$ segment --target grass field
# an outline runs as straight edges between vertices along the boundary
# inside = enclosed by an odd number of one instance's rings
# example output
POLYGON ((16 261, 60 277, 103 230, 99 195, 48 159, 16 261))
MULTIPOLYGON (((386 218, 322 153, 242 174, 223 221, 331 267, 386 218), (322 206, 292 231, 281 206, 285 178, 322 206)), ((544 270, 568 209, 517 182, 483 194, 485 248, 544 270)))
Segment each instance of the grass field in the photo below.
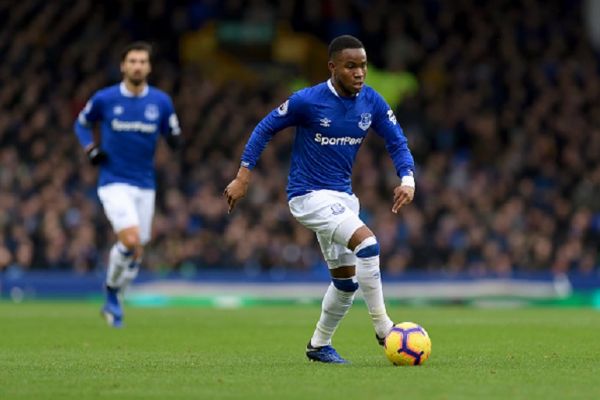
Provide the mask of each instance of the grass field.
POLYGON ((482 309, 443 307, 435 308, 392 308, 389 313, 398 320, 411 320, 422 324, 429 331, 433 345, 432 357, 422 367, 393 367, 376 344, 364 305, 353 308, 338 330, 334 344, 340 353, 351 361, 351 365, 326 365, 309 363, 302 353, 320 310, 314 306, 271 306, 235 309, 185 308, 127 309, 126 328, 119 330, 107 328, 99 316, 97 303, 0 303, 0 399, 321 399, 325 398, 348 399, 600 399, 600 313, 589 309, 482 309))

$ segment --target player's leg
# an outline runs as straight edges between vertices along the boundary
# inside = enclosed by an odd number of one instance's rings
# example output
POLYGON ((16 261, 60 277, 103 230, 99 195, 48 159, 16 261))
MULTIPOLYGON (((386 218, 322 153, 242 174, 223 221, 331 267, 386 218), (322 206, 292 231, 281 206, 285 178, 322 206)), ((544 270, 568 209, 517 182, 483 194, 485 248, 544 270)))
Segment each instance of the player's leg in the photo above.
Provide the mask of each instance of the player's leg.
POLYGON ((137 275, 139 268, 139 264, 143 255, 143 249, 140 230, 140 226, 132 226, 119 231, 117 234, 118 241, 113 247, 119 249, 122 247, 127 250, 124 252, 118 251, 115 258, 111 259, 109 266, 114 266, 117 273, 113 275, 108 274, 111 279, 107 279, 107 284, 112 287, 118 288, 122 292, 137 275))
POLYGON ((139 254, 139 227, 135 226, 122 229, 117 232, 118 241, 113 246, 110 251, 106 282, 106 301, 102 311, 105 318, 108 324, 114 327, 121 327, 123 320, 123 312, 122 305, 123 291, 129 279, 131 268, 139 254))
POLYGON ((106 280, 106 301, 102 310, 105 317, 110 325, 117 327, 121 327, 123 314, 119 294, 126 281, 128 270, 132 262, 139 256, 140 248, 139 218, 135 208, 135 188, 122 184, 110 184, 99 188, 98 193, 107 217, 117 235, 117 241, 110 250, 108 264, 106 280))
POLYGON ((374 326, 378 339, 384 338, 393 327, 393 322, 388 316, 384 301, 380 271, 379 256, 379 245, 375 236, 371 230, 364 224, 355 229, 357 223, 350 218, 341 224, 334 234, 334 240, 339 243, 343 242, 347 243, 347 247, 356 255, 356 276, 374 326))
POLYGON ((313 347, 318 347, 331 345, 332 338, 339 324, 350 308, 353 302, 356 290, 358 289, 358 284, 356 281, 354 266, 341 266, 330 270, 331 279, 332 281, 328 287, 323 299, 322 304, 321 314, 310 342, 313 347))
POLYGON ((334 334, 341 321, 347 313, 352 305, 358 285, 356 281, 354 266, 340 266, 329 270, 332 281, 328 287, 323 299, 322 304, 321 313, 314 332, 307 346, 307 357, 311 359, 328 362, 345 363, 346 361, 335 351, 331 345, 331 341, 334 334))
POLYGON ((328 287, 323 299, 321 313, 315 329, 306 349, 307 357, 312 360, 330 363, 343 363, 347 362, 335 350, 331 345, 332 337, 341 321, 351 307, 358 286, 355 275, 355 255, 345 247, 332 241, 333 230, 340 220, 340 212, 348 208, 342 205, 344 198, 327 191, 313 192, 305 196, 290 201, 290 209, 298 221, 316 233, 324 258, 328 265, 332 280, 328 287))
POLYGON ((297 202, 291 201, 290 208, 295 217, 302 223, 316 232, 325 258, 329 262, 337 259, 336 254, 328 254, 329 251, 334 251, 338 254, 344 254, 345 260, 341 265, 356 265, 356 279, 361 289, 378 338, 384 338, 394 325, 389 317, 384 302, 379 263, 379 245, 374 234, 359 217, 359 200, 354 196, 343 193, 332 194, 326 190, 322 192, 314 192, 308 197, 297 202), (340 246, 350 254, 346 254, 336 246, 340 246))
POLYGON ((121 288, 123 292, 137 276, 142 262, 144 247, 151 239, 151 231, 155 205, 155 191, 148 189, 137 189, 135 200, 135 205, 139 223, 139 227, 137 231, 137 242, 134 253, 134 256, 124 274, 124 279, 121 288))

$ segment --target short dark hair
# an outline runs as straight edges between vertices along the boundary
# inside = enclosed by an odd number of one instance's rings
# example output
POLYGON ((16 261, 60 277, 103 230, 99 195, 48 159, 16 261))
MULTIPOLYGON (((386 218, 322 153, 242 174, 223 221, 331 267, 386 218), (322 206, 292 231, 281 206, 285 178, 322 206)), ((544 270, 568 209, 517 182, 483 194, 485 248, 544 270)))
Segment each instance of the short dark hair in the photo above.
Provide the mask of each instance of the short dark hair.
POLYGON ((333 39, 329 45, 328 51, 329 59, 331 59, 336 53, 345 49, 357 49, 364 48, 363 44, 360 40, 353 36, 349 35, 342 35, 333 39))
POLYGON ((137 41, 127 45, 121 52, 121 62, 123 62, 131 51, 146 51, 148 54, 150 59, 152 56, 153 49, 151 44, 147 42, 143 41, 137 41))

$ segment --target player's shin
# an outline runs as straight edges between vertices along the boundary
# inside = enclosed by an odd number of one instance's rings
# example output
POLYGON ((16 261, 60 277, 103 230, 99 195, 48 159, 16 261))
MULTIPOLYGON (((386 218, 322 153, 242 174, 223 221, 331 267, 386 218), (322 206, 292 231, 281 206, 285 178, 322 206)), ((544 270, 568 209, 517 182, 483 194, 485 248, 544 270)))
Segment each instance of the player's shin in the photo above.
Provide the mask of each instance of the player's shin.
POLYGON ((371 236, 362 241, 354 250, 357 260, 356 270, 357 272, 357 279, 362 291, 364 299, 367 305, 376 333, 379 337, 383 337, 387 335, 393 326, 393 323, 387 314, 383 294, 379 261, 379 244, 374 236, 371 236))
POLYGON ((126 247, 118 241, 111 249, 109 256, 109 260, 106 281, 107 286, 114 289, 118 289, 122 287, 128 273, 128 269, 133 260, 134 252, 126 247))
POLYGON ((353 277, 344 279, 333 278, 322 301, 322 308, 321 315, 311 339, 312 346, 318 347, 330 345, 332 337, 340 322, 347 313, 351 306, 358 286, 356 279, 353 277))
POLYGON ((141 263, 141 259, 139 258, 131 261, 123 275, 123 278, 121 288, 124 290, 128 288, 129 286, 138 275, 141 263))

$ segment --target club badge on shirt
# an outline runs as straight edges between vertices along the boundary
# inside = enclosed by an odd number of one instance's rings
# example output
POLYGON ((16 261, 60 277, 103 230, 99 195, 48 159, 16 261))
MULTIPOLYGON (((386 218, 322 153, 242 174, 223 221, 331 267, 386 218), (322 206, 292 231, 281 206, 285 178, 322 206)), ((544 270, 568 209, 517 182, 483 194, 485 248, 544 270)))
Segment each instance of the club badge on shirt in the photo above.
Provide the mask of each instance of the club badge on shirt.
POLYGON ((337 215, 341 214, 345 212, 345 207, 340 203, 335 203, 330 206, 333 215, 337 215))
POLYGON ((365 131, 371 126, 372 121, 372 117, 370 113, 362 113, 360 117, 361 117, 360 121, 358 123, 359 128, 365 131))
POLYGON ((159 111, 158 107, 154 104, 148 104, 145 109, 144 116, 149 120, 153 121, 158 119, 159 115, 159 111))

